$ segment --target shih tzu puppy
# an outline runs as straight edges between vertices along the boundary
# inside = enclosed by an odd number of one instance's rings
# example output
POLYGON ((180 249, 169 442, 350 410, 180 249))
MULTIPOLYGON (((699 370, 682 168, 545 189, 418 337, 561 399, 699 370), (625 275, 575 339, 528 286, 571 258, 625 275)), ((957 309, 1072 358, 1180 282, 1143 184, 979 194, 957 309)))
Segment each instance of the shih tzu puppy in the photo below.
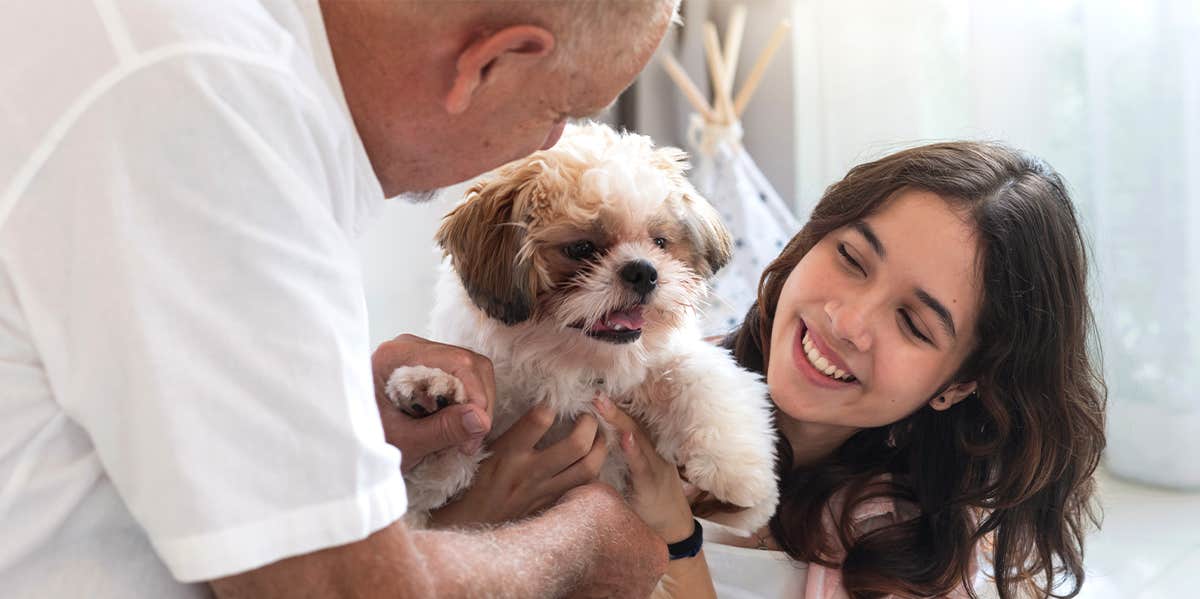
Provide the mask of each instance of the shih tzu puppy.
MULTIPOLYGON (((599 123, 571 127, 556 146, 500 168, 474 184, 463 203, 446 216, 435 238, 448 257, 437 287, 432 329, 434 340, 468 348, 492 359, 498 396, 489 441, 500 435, 535 404, 550 404, 559 418, 542 443, 564 438, 579 415, 593 410, 591 399, 601 391, 645 426, 661 455, 680 466, 687 481, 725 503, 743 508, 716 519, 743 530, 756 530, 773 514, 777 501, 773 430, 766 388, 758 376, 740 368, 725 350, 702 340, 697 313, 707 292, 707 281, 731 256, 732 240, 717 214, 686 180, 686 155, 676 148, 655 148, 648 137, 618 133, 599 123)), ((427 457, 406 475, 413 522, 470 486, 477 465, 488 453, 466 456, 453 448, 427 457)), ((395 370, 386 390, 399 409, 421 417, 463 397, 460 382, 440 370, 418 367, 395 370)), ((601 472, 601 479, 621 490, 626 486, 626 468, 618 450, 613 450, 601 472)))

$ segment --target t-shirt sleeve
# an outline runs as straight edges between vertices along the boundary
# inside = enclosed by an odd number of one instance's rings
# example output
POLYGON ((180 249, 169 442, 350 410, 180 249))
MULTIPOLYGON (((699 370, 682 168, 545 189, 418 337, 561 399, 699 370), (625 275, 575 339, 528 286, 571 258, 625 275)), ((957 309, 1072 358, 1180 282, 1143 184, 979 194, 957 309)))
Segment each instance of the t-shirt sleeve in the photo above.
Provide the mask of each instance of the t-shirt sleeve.
POLYGON ((358 540, 400 518, 406 507, 399 452, 385 442, 374 401, 365 307, 356 251, 337 210, 349 199, 334 120, 284 65, 187 54, 166 58, 125 75, 83 107, 29 183, 3 227, 2 252, 52 386, 66 413, 88 432, 106 473, 166 564, 180 581, 207 580, 251 569, 283 558, 358 540))

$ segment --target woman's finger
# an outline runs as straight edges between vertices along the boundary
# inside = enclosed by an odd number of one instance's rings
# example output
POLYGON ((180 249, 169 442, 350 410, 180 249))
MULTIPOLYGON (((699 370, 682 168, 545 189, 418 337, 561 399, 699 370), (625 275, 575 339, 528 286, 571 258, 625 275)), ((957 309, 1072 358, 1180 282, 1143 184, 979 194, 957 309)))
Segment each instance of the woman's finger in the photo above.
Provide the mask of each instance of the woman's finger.
POLYGON ((634 432, 639 428, 636 422, 628 414, 616 407, 606 395, 600 394, 593 401, 593 405, 604 420, 618 430, 624 432, 634 432))
POLYGON ((575 487, 594 481, 597 477, 608 456, 608 445, 604 435, 596 435, 589 452, 583 457, 547 481, 544 486, 545 494, 556 497, 575 487))
POLYGON ((590 453, 597 438, 603 439, 603 435, 597 435, 599 424, 595 417, 586 413, 578 418, 571 433, 565 438, 541 451, 539 462, 544 466, 547 474, 552 475, 560 473, 582 459, 590 453))
POLYGON ((643 430, 632 417, 615 406, 607 397, 601 396, 594 403, 598 411, 605 420, 616 429, 616 436, 623 455, 630 469, 631 481, 636 489, 653 480, 655 462, 650 461, 656 458, 661 461, 656 451, 652 457, 645 450, 654 451, 643 430))
POLYGON ((653 480, 653 469, 641 447, 636 440, 636 436, 631 432, 619 432, 619 444, 626 462, 629 468, 631 482, 635 488, 642 488, 653 480))
POLYGON ((496 450, 508 449, 525 450, 532 449, 554 422, 555 418, 554 412, 549 406, 539 405, 532 408, 496 441, 492 446, 496 450))
POLYGON ((634 419, 624 411, 619 408, 609 399, 605 396, 601 395, 592 402, 603 419, 619 431, 632 433, 637 442, 648 447, 653 445, 643 427, 634 419))

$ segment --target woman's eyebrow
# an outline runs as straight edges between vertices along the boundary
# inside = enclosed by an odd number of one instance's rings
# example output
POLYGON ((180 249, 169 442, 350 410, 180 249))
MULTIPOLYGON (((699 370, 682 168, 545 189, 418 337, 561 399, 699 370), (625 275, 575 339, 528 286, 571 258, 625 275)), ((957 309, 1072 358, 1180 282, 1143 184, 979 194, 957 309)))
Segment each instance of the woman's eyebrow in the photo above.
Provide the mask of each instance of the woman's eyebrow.
POLYGON ((864 221, 859 221, 853 222, 852 227, 862 235, 878 256, 882 259, 886 259, 886 251, 878 237, 870 226, 864 221))
POLYGON ((952 338, 956 339, 956 330, 954 321, 951 314, 945 306, 923 289, 918 288, 915 292, 918 299, 936 313, 943 327, 952 338))
MULTIPOLYGON (((942 326, 952 339, 957 339, 955 323, 949 310, 939 301, 923 289, 917 288, 915 294, 918 299, 936 313, 942 326)), ((862 235, 878 256, 882 259, 886 259, 886 250, 878 237, 870 226, 864 221, 860 220, 852 223, 851 227, 862 235)))

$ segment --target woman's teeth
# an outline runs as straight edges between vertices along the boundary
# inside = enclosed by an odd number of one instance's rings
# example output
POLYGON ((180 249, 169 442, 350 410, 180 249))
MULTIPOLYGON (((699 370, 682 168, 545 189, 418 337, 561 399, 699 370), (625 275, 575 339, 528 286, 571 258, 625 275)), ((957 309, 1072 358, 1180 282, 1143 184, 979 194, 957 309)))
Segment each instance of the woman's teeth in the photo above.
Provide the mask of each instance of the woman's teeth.
POLYGON ((828 377, 844 382, 854 382, 856 378, 835 366, 826 358, 820 354, 815 345, 811 340, 809 336, 809 332, 806 330, 802 341, 804 350, 808 361, 819 371, 828 377))

